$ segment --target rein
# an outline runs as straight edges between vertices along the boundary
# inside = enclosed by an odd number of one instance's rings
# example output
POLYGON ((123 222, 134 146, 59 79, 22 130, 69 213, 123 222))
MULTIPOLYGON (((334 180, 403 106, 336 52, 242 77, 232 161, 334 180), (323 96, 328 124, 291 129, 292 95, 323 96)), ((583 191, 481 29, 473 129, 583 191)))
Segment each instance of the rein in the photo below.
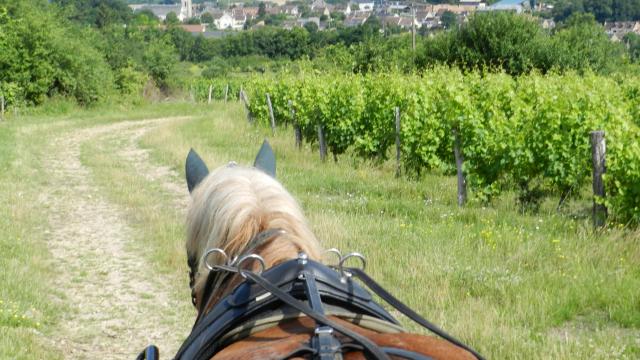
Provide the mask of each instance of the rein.
MULTIPOLYGON (((303 253, 296 259, 277 265, 264 274, 241 268, 242 263, 248 259, 256 259, 265 264, 258 255, 250 254, 235 258, 228 265, 214 265, 210 274, 225 271, 225 279, 232 273, 236 273, 247 279, 205 315, 199 316, 190 335, 176 355, 175 359, 209 359, 225 347, 218 340, 232 329, 254 318, 266 309, 284 305, 296 310, 316 321, 316 327, 309 346, 297 350, 283 358, 305 353, 312 354, 314 359, 342 359, 342 351, 358 350, 366 352, 368 358, 379 360, 388 360, 390 355, 413 360, 424 360, 429 358, 423 355, 402 349, 380 347, 364 336, 327 317, 324 310, 322 299, 328 300, 333 304, 340 303, 348 307, 355 307, 357 313, 370 314, 383 320, 398 324, 394 318, 372 301, 371 296, 350 278, 355 277, 359 279, 376 294, 386 301, 393 307, 414 321, 457 346, 466 350, 479 359, 484 359, 479 353, 446 333, 416 313, 385 290, 361 269, 342 267, 348 257, 359 257, 364 262, 362 255, 354 253, 343 256, 338 253, 340 260, 337 267, 330 268, 308 259, 303 253), (340 333, 354 342, 342 344, 333 334, 340 333)), ((256 240, 251 248, 258 248, 274 235, 264 235, 261 240, 256 240)))
MULTIPOLYGON (((269 229, 259 233, 252 238, 243 254, 235 257, 229 261, 229 257, 222 249, 214 248, 209 250, 202 256, 201 260, 209 270, 200 303, 197 303, 195 294, 193 292, 193 286, 195 282, 195 276, 192 276, 193 270, 190 271, 190 284, 192 288, 192 302, 198 311, 198 315, 194 324, 194 328, 204 314, 206 309, 210 306, 214 298, 211 293, 216 289, 219 289, 226 281, 230 279, 232 274, 237 272, 241 265, 248 259, 256 259, 254 252, 259 248, 274 240, 277 236, 285 234, 285 231, 280 229, 269 229), (208 256, 212 253, 220 253, 226 260, 225 265, 210 265, 208 262, 208 256)), ((265 266, 264 261, 260 258, 262 269, 263 271, 265 266)))

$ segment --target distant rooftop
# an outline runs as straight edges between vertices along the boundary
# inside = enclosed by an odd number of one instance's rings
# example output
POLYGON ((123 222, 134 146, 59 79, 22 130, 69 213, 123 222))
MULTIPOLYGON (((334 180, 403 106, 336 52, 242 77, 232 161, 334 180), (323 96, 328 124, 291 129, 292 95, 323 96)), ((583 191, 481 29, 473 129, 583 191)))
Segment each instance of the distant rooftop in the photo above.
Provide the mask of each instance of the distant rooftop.
POLYGON ((527 2, 527 3, 530 1, 526 0, 502 0, 497 2, 490 6, 514 5, 522 5, 522 3, 527 2))
POLYGON ((502 0, 489 6, 486 10, 508 10, 515 11, 519 13, 530 7, 530 3, 529 0, 502 0))

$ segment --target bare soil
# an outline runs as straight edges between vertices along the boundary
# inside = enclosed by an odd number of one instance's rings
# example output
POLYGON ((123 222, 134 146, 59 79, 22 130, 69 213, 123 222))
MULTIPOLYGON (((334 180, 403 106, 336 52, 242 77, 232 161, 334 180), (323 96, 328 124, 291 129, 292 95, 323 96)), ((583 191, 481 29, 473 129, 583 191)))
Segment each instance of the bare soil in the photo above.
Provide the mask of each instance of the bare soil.
POLYGON ((92 178, 91 170, 82 164, 80 157, 82 143, 117 140, 127 144, 113 156, 124 162, 133 163, 143 176, 162 183, 175 200, 174 206, 184 212, 189 197, 185 185, 178 184, 177 177, 170 169, 150 164, 148 153, 139 147, 138 141, 146 132, 169 121, 178 121, 182 118, 168 118, 123 122, 67 131, 51 139, 46 161, 48 181, 41 196, 42 203, 48 209, 50 232, 47 237, 56 276, 55 288, 60 289, 61 301, 70 309, 63 317, 51 343, 69 359, 132 359, 147 345, 156 343, 165 359, 171 357, 189 332, 191 324, 185 322, 183 302, 189 302, 188 298, 177 300, 173 295, 181 284, 175 284, 160 274, 152 273, 143 253, 133 245, 135 231, 128 222, 124 209, 109 201, 92 178))

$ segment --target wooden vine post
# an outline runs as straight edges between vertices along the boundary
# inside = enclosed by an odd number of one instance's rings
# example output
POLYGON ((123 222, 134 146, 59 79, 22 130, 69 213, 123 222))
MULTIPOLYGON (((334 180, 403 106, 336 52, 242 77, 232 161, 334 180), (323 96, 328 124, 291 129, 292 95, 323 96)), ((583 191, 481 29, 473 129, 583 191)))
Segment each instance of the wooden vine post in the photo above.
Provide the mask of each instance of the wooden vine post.
POLYGON ((226 84, 225 91, 224 99, 225 103, 227 103, 228 95, 229 88, 229 84, 226 84))
POLYGON ((4 95, 1 95, 0 98, 0 120, 4 120, 5 106, 5 100, 4 95))
POLYGON ((400 131, 400 111, 399 107, 395 107, 395 125, 396 135, 395 139, 396 149, 396 171, 395 176, 400 178, 401 172, 401 166, 400 162, 401 158, 401 154, 400 131))
POLYGON ((208 104, 211 104, 212 98, 212 93, 213 87, 211 83, 208 90, 208 104))
POLYGON ((461 147, 461 144, 459 132, 457 128, 453 128, 454 142, 454 155, 456 164, 457 174, 457 201, 459 206, 463 206, 465 204, 467 195, 466 183, 466 179, 463 170, 463 165, 464 159, 461 147))
POLYGON ((266 95, 266 99, 269 111, 270 118, 271 122, 272 134, 276 135, 275 134, 275 121, 272 104, 270 98, 270 96, 267 92, 266 95))
POLYGON ((317 127, 320 151, 320 157, 323 162, 326 160, 327 153, 327 149, 325 139, 324 131, 323 126, 319 124, 317 127))
POLYGON ((241 88, 239 95, 244 105, 246 113, 247 113, 247 119, 249 123, 252 123, 253 121, 253 117, 250 110, 249 104, 249 100, 248 100, 246 95, 242 89, 241 88))
POLYGON ((292 123, 294 124, 295 147, 299 150, 301 149, 302 143, 302 135, 300 127, 296 122, 296 113, 291 100, 288 100, 288 104, 291 114, 292 123))
POLYGON ((594 194, 593 217, 594 227, 602 227, 605 225, 608 211, 606 207, 603 203, 605 196, 605 189, 603 179, 603 175, 606 171, 605 161, 606 153, 606 143, 604 130, 599 130, 590 132, 591 147, 592 149, 593 175, 593 190, 594 194))

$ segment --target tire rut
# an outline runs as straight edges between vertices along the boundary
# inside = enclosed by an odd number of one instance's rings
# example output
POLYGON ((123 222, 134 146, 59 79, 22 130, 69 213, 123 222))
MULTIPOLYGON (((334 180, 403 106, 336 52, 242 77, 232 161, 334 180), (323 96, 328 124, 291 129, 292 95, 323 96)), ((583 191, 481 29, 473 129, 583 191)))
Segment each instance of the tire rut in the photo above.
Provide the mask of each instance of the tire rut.
POLYGON ((168 168, 154 167, 147 162, 149 155, 138 147, 138 139, 148 131, 167 122, 180 120, 185 118, 167 118, 138 121, 130 121, 72 130, 52 139, 46 158, 48 183, 41 196, 42 203, 48 208, 50 231, 47 238, 56 274, 55 286, 63 294, 59 300, 71 310, 62 316, 60 327, 51 340, 52 344, 61 351, 65 358, 74 359, 94 358, 111 359, 132 359, 148 344, 156 344, 164 354, 173 355, 189 331, 190 323, 185 323, 184 304, 173 296, 179 287, 159 274, 149 274, 149 265, 143 254, 133 249, 134 230, 127 222, 126 213, 116 205, 107 200, 93 180, 90 169, 83 165, 80 158, 82 144, 115 137, 126 140, 127 147, 115 155, 123 161, 133 162, 146 177, 162 182, 175 200, 173 204, 183 210, 189 195, 175 183, 175 177, 168 168))

